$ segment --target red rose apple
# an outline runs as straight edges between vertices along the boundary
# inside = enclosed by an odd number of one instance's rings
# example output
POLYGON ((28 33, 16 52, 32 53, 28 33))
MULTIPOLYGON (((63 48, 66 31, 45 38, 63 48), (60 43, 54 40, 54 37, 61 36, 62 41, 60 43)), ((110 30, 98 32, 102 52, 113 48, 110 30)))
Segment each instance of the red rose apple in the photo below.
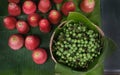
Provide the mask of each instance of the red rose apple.
POLYGON ((51 10, 48 17, 51 23, 54 24, 58 24, 59 23, 61 19, 61 15, 59 11, 55 10, 51 10))
POLYGON ((95 5, 95 1, 93 0, 84 0, 80 3, 80 7, 83 12, 87 13, 91 13, 94 9, 95 5))
POLYGON ((14 16, 19 16, 21 13, 21 8, 15 3, 9 3, 8 6, 8 11, 9 15, 14 16))
POLYGON ((21 47, 22 49, 22 47, 24 44, 24 38, 19 34, 14 34, 10 36, 8 40, 8 44, 11 49, 15 50, 19 50, 21 47))
POLYGON ((69 1, 67 2, 65 2, 62 6, 61 10, 63 14, 67 16, 69 13, 70 12, 71 12, 75 11, 76 7, 74 3, 75 2, 69 1))
POLYGON ((28 15, 28 19, 27 17, 29 25, 33 27, 37 27, 39 25, 39 21, 41 18, 41 16, 39 14, 35 13, 28 15))
POLYGON ((39 21, 39 27, 40 31, 46 33, 50 32, 51 28, 49 21, 47 19, 43 19, 39 21))
POLYGON ((19 3, 21 1, 19 0, 8 0, 8 2, 9 2, 12 3, 10 2, 15 3, 19 3))
POLYGON ((38 10, 43 13, 47 13, 51 8, 52 5, 51 4, 50 0, 40 0, 38 6, 38 10))
POLYGON ((25 1, 23 4, 22 9, 25 14, 31 14, 35 12, 37 7, 36 8, 36 4, 32 1, 25 1))
POLYGON ((20 20, 16 23, 16 27, 19 33, 24 34, 28 33, 29 29, 30 29, 28 25, 25 21, 21 20, 20 20))
POLYGON ((37 64, 44 64, 46 62, 47 58, 47 52, 44 50, 46 49, 38 48, 34 50, 32 54, 33 61, 37 64))
POLYGON ((38 37, 34 35, 30 35, 26 37, 25 42, 25 47, 29 50, 33 50, 39 47, 40 43, 40 41, 39 37, 38 37))
POLYGON ((15 29, 16 22, 17 22, 16 18, 15 18, 11 16, 8 16, 4 18, 3 21, 4 25, 7 29, 11 30, 15 29))

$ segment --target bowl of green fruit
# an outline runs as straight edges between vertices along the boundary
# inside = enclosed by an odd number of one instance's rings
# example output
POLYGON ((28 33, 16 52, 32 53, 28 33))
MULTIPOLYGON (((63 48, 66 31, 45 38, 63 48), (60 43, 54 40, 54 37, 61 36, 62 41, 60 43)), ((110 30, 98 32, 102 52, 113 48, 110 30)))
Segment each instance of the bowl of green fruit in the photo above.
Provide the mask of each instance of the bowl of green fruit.
MULTIPOLYGON (((87 73, 91 70, 97 70, 97 68, 100 68, 103 66, 100 67, 100 64, 103 64, 104 57, 106 52, 105 52, 107 48, 105 47, 109 44, 106 42, 105 41, 105 37, 104 33, 101 29, 101 28, 96 25, 86 18, 86 17, 79 13, 75 12, 71 12, 67 18, 67 20, 61 23, 56 29, 53 33, 51 37, 50 44, 50 51, 52 58, 54 61, 54 62, 63 66, 70 69, 70 70, 78 72, 83 72, 83 74, 87 75, 87 73)), ((102 68, 99 75, 101 75, 103 73, 103 69, 102 68)), ((93 75, 97 75, 92 73, 91 73, 93 75)), ((95 71, 98 73, 100 72, 95 71)))

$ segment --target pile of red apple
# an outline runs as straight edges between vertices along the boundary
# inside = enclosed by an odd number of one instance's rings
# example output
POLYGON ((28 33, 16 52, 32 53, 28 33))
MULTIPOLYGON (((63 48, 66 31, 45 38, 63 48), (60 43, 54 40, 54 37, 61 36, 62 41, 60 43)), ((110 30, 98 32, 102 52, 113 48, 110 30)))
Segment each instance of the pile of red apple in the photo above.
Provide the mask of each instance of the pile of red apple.
MULTIPOLYGON (((8 12, 9 16, 6 16, 3 21, 4 23, 5 28, 9 29, 7 30, 12 30, 17 29, 18 33, 16 34, 11 35, 8 40, 8 44, 10 48, 14 50, 18 50, 22 48, 24 45, 26 48, 27 49, 33 51, 32 55, 33 61, 37 64, 44 64, 47 59, 47 54, 45 49, 41 48, 39 48, 40 42, 40 38, 37 36, 33 34, 34 35, 29 35, 24 38, 22 35, 25 34, 29 33, 30 29, 30 27, 39 27, 39 30, 44 33, 49 33, 51 29, 51 25, 58 25, 60 23, 63 16, 66 16, 70 13, 68 12, 72 12, 76 11, 76 7, 77 7, 73 1, 71 0, 66 1, 62 0, 52 0, 54 1, 48 0, 39 0, 39 3, 35 3, 34 0, 25 0, 20 8, 20 0, 8 0, 8 12), (22 14, 22 12, 27 15, 27 19, 26 21, 21 19, 18 19, 16 18, 22 14), (53 10, 53 4, 62 4, 60 10, 55 9, 55 7, 53 10), (43 16, 47 14, 47 18, 46 18, 43 16), (41 14, 38 14, 38 12, 41 13, 41 14), (42 13, 44 15, 41 15, 42 13)), ((82 10, 85 13, 90 13, 94 10, 95 2, 94 0, 84 0, 80 3, 79 7, 81 11, 82 10)))

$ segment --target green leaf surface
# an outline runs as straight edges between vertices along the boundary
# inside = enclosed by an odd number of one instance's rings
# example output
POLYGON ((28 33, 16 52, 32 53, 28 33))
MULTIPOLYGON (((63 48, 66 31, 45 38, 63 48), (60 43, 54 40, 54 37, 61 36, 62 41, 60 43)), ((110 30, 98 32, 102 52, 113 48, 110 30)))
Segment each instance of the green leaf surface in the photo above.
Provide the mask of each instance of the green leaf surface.
POLYGON ((77 12, 72 12, 68 15, 67 20, 70 21, 68 20, 73 20, 77 22, 79 22, 79 21, 83 23, 83 24, 96 31, 97 31, 95 26, 93 25, 96 25, 92 22, 85 16, 77 12))
POLYGON ((104 37, 104 41, 108 44, 104 46, 106 47, 106 49, 103 55, 105 56, 103 57, 107 57, 111 55, 112 55, 113 51, 114 53, 115 51, 116 50, 118 46, 117 45, 113 40, 108 37, 104 37))
MULTIPOLYGON (((13 51, 13 50, 9 48, 8 44, 8 40, 9 36, 13 34, 18 33, 16 29, 11 31, 8 30, 4 27, 3 22, 3 18, 8 15, 7 8, 8 4, 7 0, 0 0, 0 75, 54 75, 54 70, 55 64, 53 60, 51 58, 49 51, 49 43, 51 35, 55 29, 57 27, 53 25, 52 26, 52 30, 51 32, 46 34, 39 31, 38 27, 34 28, 31 28, 31 30, 27 35, 33 34, 39 36, 41 40, 41 44, 40 46, 41 48, 45 48, 48 54, 48 59, 46 63, 42 65, 38 65, 34 63, 31 56, 32 52, 27 50, 24 46, 22 49, 21 49, 17 51, 13 51)), ((94 23, 95 23, 95 24, 100 26, 101 25, 100 8, 100 0, 95 0, 96 2, 96 4, 94 12, 90 13, 91 14, 86 14, 82 12, 79 8, 79 2, 80 4, 81 0, 73 0, 77 7, 76 11, 81 13, 82 14, 83 14, 88 18, 94 23)), ((21 19, 27 20, 26 19, 26 15, 22 13, 23 14, 16 18, 21 19)), ((61 71, 65 72, 67 72, 63 74, 66 75, 74 75, 70 72, 72 74, 66 74, 68 72, 72 70, 70 70, 68 71, 63 68, 62 68, 63 70, 61 71)), ((36 2, 36 4, 37 4, 39 0, 32 0, 36 2)), ((23 1, 25 0, 21 0, 21 4, 23 1)), ((59 75, 59 73, 55 74, 58 75, 59 75)), ((22 6, 22 4, 19 5, 22 6)), ((42 15, 41 12, 40 14, 42 15)), ((24 37, 26 36, 25 34, 24 37)), ((112 43, 111 45, 113 46, 112 43)), ((55 8, 54 6, 53 8, 55 8)))
POLYGON ((103 71, 104 67, 103 69, 103 63, 99 64, 100 65, 91 70, 86 72, 82 72, 74 71, 71 69, 62 65, 58 63, 56 64, 55 73, 57 75, 67 75, 65 74, 72 75, 103 75, 103 71))

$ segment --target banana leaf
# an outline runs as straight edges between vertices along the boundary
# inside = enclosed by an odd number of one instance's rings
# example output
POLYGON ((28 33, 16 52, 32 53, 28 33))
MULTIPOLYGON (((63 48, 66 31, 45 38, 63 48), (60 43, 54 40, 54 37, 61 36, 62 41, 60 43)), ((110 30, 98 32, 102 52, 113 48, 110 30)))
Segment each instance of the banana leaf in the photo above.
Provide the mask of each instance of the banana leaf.
MULTIPOLYGON (((8 16, 7 8, 8 4, 8 1, 6 0, 0 0, 0 75, 54 75, 54 70, 55 64, 53 60, 52 61, 49 49, 49 44, 50 38, 53 32, 57 26, 52 25, 52 31, 49 33, 45 34, 40 32, 38 28, 39 27, 33 28, 31 28, 30 32, 27 34, 23 36, 26 36, 32 34, 38 35, 40 37, 41 41, 41 45, 38 47, 45 48, 47 51, 48 55, 48 59, 46 63, 42 65, 38 65, 33 62, 32 59, 31 55, 32 53, 33 52, 29 51, 24 47, 18 51, 13 51, 13 50, 9 48, 8 44, 8 40, 9 36, 13 34, 18 33, 16 29, 11 31, 8 30, 4 27, 3 22, 3 18, 6 16, 8 16)), ((82 12, 79 8, 79 3, 83 0, 73 0, 77 7, 76 11, 82 13, 84 15, 91 21, 95 24, 101 26, 100 8, 100 0, 95 0, 96 2, 96 6, 94 12, 90 13, 91 14, 86 14, 82 12)), ((27 14, 26 16, 23 12, 21 15, 16 18, 18 19, 22 19, 26 20, 27 14)), ((20 4, 19 4, 21 7, 24 0, 20 0, 20 4)), ((56 9, 56 8, 55 4, 51 5, 54 6, 51 8, 55 9, 56 9)), ((36 4, 40 1, 38 0, 32 0, 36 2, 36 4)), ((114 46, 112 43, 111 46, 114 46)), ((40 15, 42 15, 41 12, 40 15)), ((103 67, 104 66, 100 67, 103 68, 103 67)), ((38 10, 37 12, 39 13, 38 10)), ((64 0, 66 1, 68 0, 64 0)), ((67 73, 66 75, 68 75, 67 73)))
MULTIPOLYGON (((103 66, 104 68, 103 62, 107 56, 113 52, 115 49, 116 51, 116 44, 109 38, 105 36, 103 36, 102 41, 104 42, 103 45, 104 43, 103 47, 103 51, 99 58, 98 58, 93 62, 95 63, 92 63, 90 67, 87 68, 90 68, 86 71, 81 72, 83 71, 75 71, 70 68, 59 63, 56 63, 55 68, 56 75, 67 75, 65 74, 72 75, 103 75, 104 74, 104 70, 103 66)), ((92 29, 98 31, 94 25, 96 24, 93 23, 87 18, 83 15, 77 12, 72 12, 68 15, 67 20, 67 21, 72 20, 74 21, 83 23, 83 24, 92 29)), ((61 32, 62 26, 61 28, 57 28, 55 32, 57 31, 57 33, 55 33, 55 37, 60 30, 61 32)))

